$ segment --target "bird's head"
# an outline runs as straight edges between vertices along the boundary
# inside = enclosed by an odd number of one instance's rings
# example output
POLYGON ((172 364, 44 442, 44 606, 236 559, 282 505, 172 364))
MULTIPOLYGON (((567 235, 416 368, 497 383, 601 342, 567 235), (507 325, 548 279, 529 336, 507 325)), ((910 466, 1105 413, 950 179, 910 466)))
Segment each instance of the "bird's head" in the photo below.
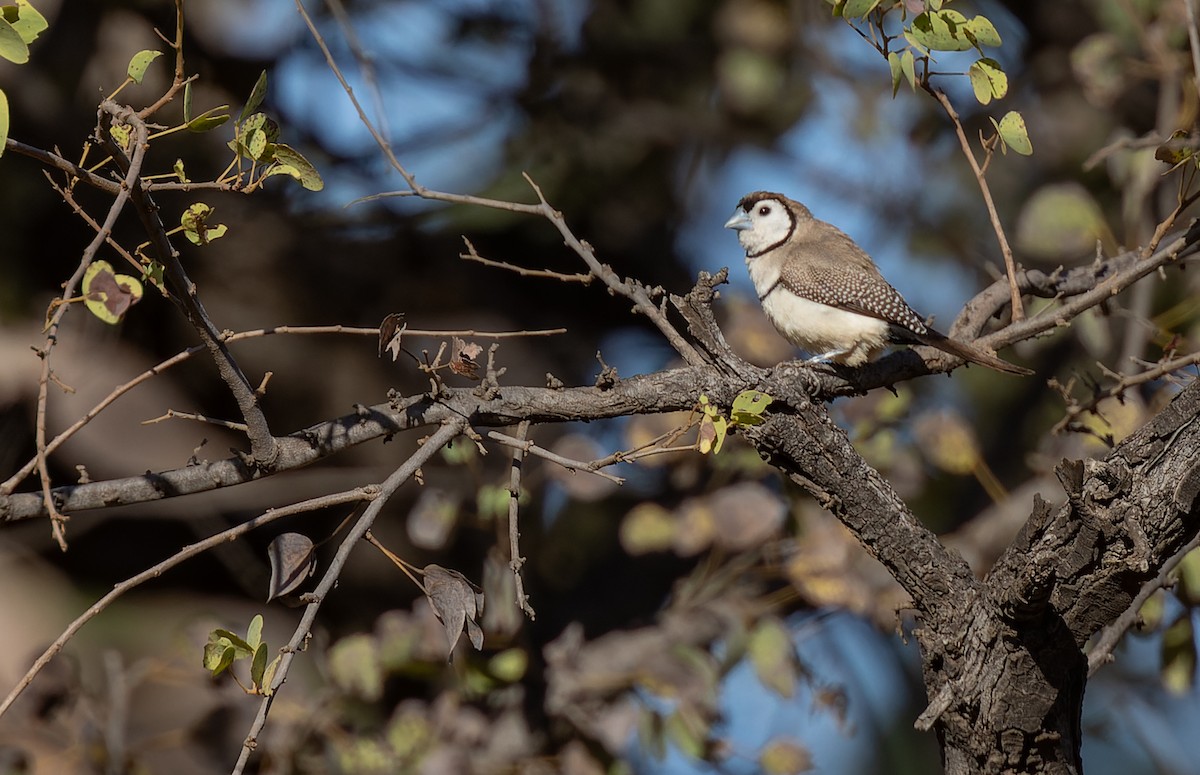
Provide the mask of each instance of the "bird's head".
POLYGON ((740 243, 745 250, 748 258, 754 258, 786 242, 793 234, 799 222, 805 219, 811 219, 811 214, 803 205, 777 193, 759 191, 747 195, 740 200, 732 216, 723 225, 736 231, 740 243))

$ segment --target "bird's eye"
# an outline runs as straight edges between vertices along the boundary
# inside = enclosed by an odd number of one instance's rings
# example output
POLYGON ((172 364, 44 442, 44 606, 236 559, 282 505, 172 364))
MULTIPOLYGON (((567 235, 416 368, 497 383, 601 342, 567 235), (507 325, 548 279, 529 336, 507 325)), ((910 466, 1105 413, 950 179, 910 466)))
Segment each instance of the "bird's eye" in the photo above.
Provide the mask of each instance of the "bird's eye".
POLYGON ((767 215, 771 212, 771 208, 767 205, 762 205, 758 211, 759 215, 763 216, 767 215))

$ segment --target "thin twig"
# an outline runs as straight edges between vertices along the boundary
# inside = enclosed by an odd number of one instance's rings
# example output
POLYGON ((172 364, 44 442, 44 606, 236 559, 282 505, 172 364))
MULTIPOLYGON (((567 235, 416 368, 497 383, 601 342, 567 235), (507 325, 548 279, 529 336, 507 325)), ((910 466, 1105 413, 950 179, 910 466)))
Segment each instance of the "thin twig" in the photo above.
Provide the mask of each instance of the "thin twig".
POLYGON ((175 0, 176 18, 175 37, 173 41, 163 38, 175 52, 175 65, 172 83, 168 90, 153 103, 137 113, 138 118, 144 121, 174 99, 177 94, 193 79, 185 76, 185 67, 183 49, 184 16, 183 7, 183 0, 175 0))
POLYGON ((1112 660, 1112 652, 1126 632, 1137 623, 1141 609, 1151 595, 1168 583, 1170 573, 1180 564, 1186 555, 1200 546, 1199 534, 1162 565, 1158 574, 1144 584, 1124 612, 1101 630, 1088 653, 1088 676, 1092 675, 1102 666, 1112 660))
POLYGON ((949 99, 943 91, 923 83, 925 89, 938 101, 952 122, 964 154, 974 174, 982 195, 1003 256, 1010 287, 1010 295, 1013 321, 1020 321, 1025 315, 1020 292, 1016 279, 1017 272, 1013 255, 991 194, 990 188, 975 156, 960 119, 949 99))
POLYGON ((1067 407, 1064 417, 1059 420, 1051 430, 1051 434, 1058 434, 1077 421, 1080 416, 1086 413, 1096 411, 1100 403, 1106 399, 1118 397, 1131 388, 1156 380, 1181 369, 1200 363, 1200 351, 1161 362, 1144 371, 1130 375, 1110 373, 1117 381, 1104 390, 1097 392, 1085 403, 1078 403, 1067 407))
POLYGON ((490 431, 485 435, 490 439, 525 453, 534 455, 558 464, 571 472, 582 471, 599 476, 619 485, 624 483, 625 479, 600 470, 596 464, 568 458, 543 448, 528 440, 523 439, 520 434, 515 437, 496 431, 490 431))
POLYGON ((241 432, 246 432, 245 424, 210 417, 197 413, 190 413, 169 409, 161 416, 141 421, 142 425, 156 424, 171 419, 186 419, 213 425, 241 432))
POLYGON ((119 598, 147 581, 160 577, 162 574, 201 553, 234 540, 247 532, 284 517, 351 502, 369 501, 379 497, 378 487, 368 486, 340 493, 318 497, 287 506, 268 510, 262 514, 227 530, 185 547, 169 558, 118 584, 72 622, 39 657, 0 705, 0 717, 6 712, 17 698, 31 683, 38 674, 82 627, 105 610, 119 598))
POLYGON ((489 267, 502 269, 516 273, 524 277, 536 277, 553 279, 563 282, 578 282, 585 285, 589 284, 595 277, 589 273, 562 273, 547 269, 539 270, 525 268, 507 262, 497 261, 485 258, 478 254, 474 246, 468 239, 464 237, 464 242, 467 246, 468 252, 458 254, 461 259, 473 261, 489 267))
POLYGON ((232 774, 239 775, 244 771, 250 756, 257 747, 258 736, 264 727, 272 705, 286 679, 295 655, 304 648, 310 636, 310 631, 323 602, 334 587, 351 552, 369 529, 380 511, 394 493, 430 458, 462 432, 466 421, 459 419, 447 423, 438 430, 379 486, 379 494, 367 507, 344 539, 321 580, 308 598, 312 601, 306 607, 289 643, 282 649, 281 658, 274 677, 250 727, 232 774))

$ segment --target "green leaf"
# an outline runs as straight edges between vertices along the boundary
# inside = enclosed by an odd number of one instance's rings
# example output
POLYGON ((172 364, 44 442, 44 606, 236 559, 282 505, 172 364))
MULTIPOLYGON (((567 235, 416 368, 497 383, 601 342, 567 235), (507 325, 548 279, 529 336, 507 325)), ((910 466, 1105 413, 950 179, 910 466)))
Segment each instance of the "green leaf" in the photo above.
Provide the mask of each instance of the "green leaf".
POLYGON ((2 155, 6 146, 10 121, 8 102, 7 97, 4 92, 0 89, 0 155, 2 155))
POLYGON ((142 83, 147 69, 152 62, 163 55, 161 51, 149 50, 143 50, 135 54, 130 61, 127 69, 128 77, 135 83, 142 83))
POLYGON ((7 20, 0 18, 0 57, 21 65, 29 60, 29 51, 28 46, 18 31, 7 20))
POLYGON ((250 675, 253 687, 263 694, 265 673, 267 665, 267 658, 269 649, 267 643, 259 643, 252 658, 250 675))
POLYGON ((254 86, 246 104, 240 114, 238 120, 239 124, 245 121, 247 117, 253 113, 261 104, 265 96, 267 88, 267 73, 264 69, 260 75, 254 86))
POLYGON ((864 17, 877 7, 882 0, 847 0, 842 9, 842 16, 849 18, 860 18, 864 17))
POLYGON ((231 647, 235 649, 237 658, 241 659, 252 656, 254 650, 245 640, 231 631, 221 628, 217 628, 212 631, 209 636, 210 641, 214 640, 214 636, 218 639, 225 639, 231 647))
POLYGON ((274 147, 274 157, 279 164, 286 167, 294 168, 296 172, 286 171, 286 173, 297 179, 305 189, 312 191, 319 191, 323 189, 324 185, 322 178, 313 165, 300 153, 286 144, 276 143, 274 147))
POLYGON ((998 122, 990 118, 1005 147, 1010 148, 1018 154, 1029 156, 1034 152, 1028 135, 1023 117, 1017 111, 1010 111, 998 122))
POLYGON ((4 6, 2 10, 3 19, 11 24, 26 44, 32 43, 40 34, 48 28, 48 24, 45 18, 26 0, 16 0, 16 6, 4 6))
POLYGON ((892 85, 893 97, 897 94, 902 75, 901 58, 900 54, 894 51, 888 53, 888 61, 890 72, 892 85))
POLYGON ((965 31, 968 38, 973 39, 978 46, 1000 47, 1001 39, 996 29, 990 20, 981 15, 977 15, 967 22, 965 31))
POLYGON ((230 116, 227 114, 213 115, 219 111, 226 110, 229 106, 223 105, 211 109, 192 119, 187 122, 187 127, 189 131, 199 133, 208 131, 222 125, 229 120, 230 116))
POLYGON ((185 82, 183 101, 183 116, 185 124, 190 124, 192 117, 191 111, 192 109, 192 81, 185 82))
POLYGON ((186 175, 183 160, 178 158, 173 166, 173 171, 180 183, 186 183, 190 182, 186 175))
POLYGON ((969 67, 968 75, 977 100, 983 105, 987 105, 994 99, 1001 99, 1006 95, 1008 87, 1008 80, 998 61, 990 58, 982 58, 969 67))

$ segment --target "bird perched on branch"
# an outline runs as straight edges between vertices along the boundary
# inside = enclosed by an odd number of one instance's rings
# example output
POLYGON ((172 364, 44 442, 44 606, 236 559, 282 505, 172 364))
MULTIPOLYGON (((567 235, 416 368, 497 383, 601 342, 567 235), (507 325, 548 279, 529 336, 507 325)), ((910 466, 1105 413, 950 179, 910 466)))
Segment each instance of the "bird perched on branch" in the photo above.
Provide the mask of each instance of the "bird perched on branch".
POLYGON ((734 229, 746 254, 746 261, 757 295, 770 321, 787 340, 814 354, 809 362, 826 361, 853 367, 865 364, 890 344, 923 344, 979 365, 1010 374, 1025 375, 1034 373, 999 358, 975 346, 949 338, 927 326, 883 276, 869 256, 848 235, 829 223, 816 219, 804 205, 777 193, 759 191, 744 196, 724 227, 734 229))

